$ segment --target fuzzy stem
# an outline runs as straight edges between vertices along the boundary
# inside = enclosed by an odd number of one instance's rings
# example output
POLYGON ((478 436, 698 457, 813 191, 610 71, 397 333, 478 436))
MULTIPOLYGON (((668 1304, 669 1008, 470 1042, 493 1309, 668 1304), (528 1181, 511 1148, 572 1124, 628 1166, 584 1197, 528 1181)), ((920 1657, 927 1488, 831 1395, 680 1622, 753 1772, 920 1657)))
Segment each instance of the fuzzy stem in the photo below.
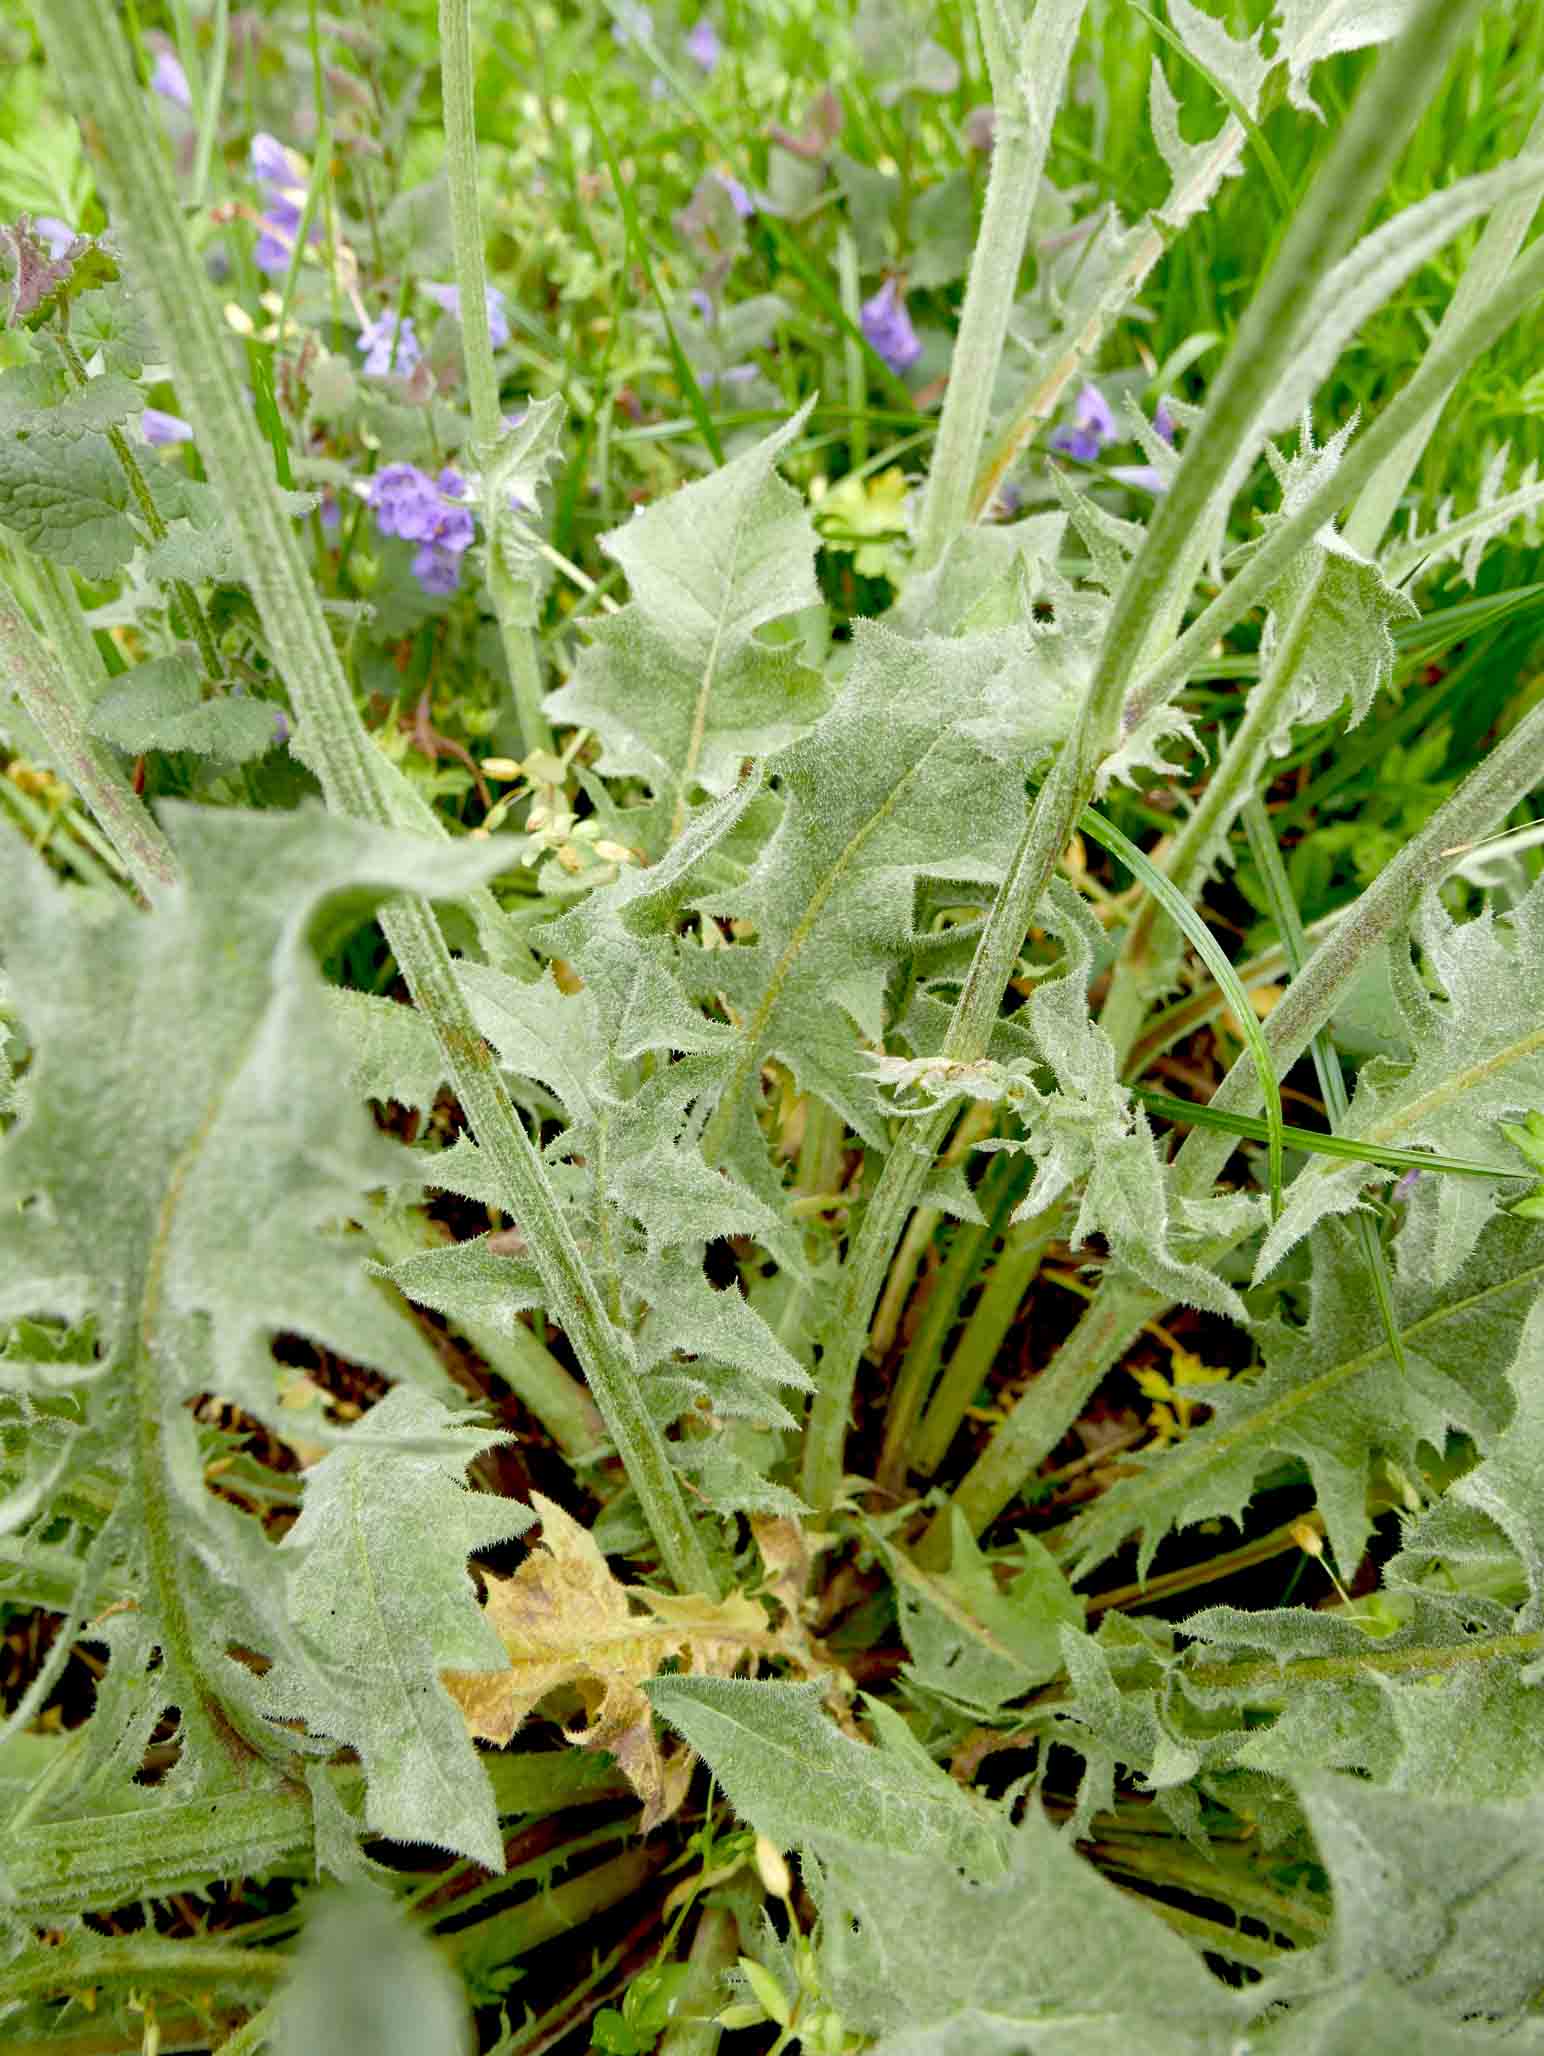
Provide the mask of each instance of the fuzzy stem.
POLYGON ((1004 1153, 991 1165, 976 1195, 984 1219, 960 1224, 942 1268, 933 1280, 920 1321, 907 1347, 886 1407, 885 1432, 876 1480, 884 1490, 898 1490, 912 1462, 916 1427, 936 1376, 943 1347, 958 1318, 960 1304, 975 1281, 983 1261, 1032 1175, 1032 1167, 1019 1157, 1004 1153))
POLYGON ((679 2002, 676 2018, 660 2044, 660 2056, 717 2056, 722 2030, 712 2010, 722 2003, 722 1975, 735 1964, 738 1953, 738 1927, 730 1909, 710 1902, 702 1908, 688 1958, 688 1977, 679 2002))
MULTIPOLYGON (((1279 1077, 1303 1054, 1369 953, 1406 924, 1423 892, 1441 881, 1458 849, 1483 837, 1544 780, 1544 709, 1541 702, 1483 760, 1319 945, 1264 1024, 1265 1039, 1279 1077)), ((1145 1320, 1164 1312, 1165 1298, 1125 1276, 1112 1273, 1103 1278, 1090 1305, 1046 1372, 1033 1382, 953 1497, 976 1533, 1002 1510, 1059 1440, 1145 1320)), ((1175 1198, 1199 1198, 1210 1192, 1237 1140, 1223 1131, 1194 1128, 1174 1160, 1170 1185, 1175 1198)), ((1234 1064, 1210 1102, 1219 1111, 1254 1113, 1261 1100, 1258 1072, 1247 1052, 1234 1064)), ((927 1544, 948 1554, 947 1509, 930 1532, 927 1544)))
MULTIPOLYGON (((468 383, 474 448, 480 469, 490 464, 502 432, 498 381, 491 340, 477 178, 474 78, 471 50, 469 0, 439 0, 441 84, 461 336, 468 383)), ((510 516, 485 496, 487 580, 496 616, 524 744, 528 751, 552 749, 553 733, 541 710, 542 686, 540 659, 532 629, 519 619, 515 593, 498 541, 497 524, 510 516)))
POLYGON ((170 848, 145 806, 116 766, 107 748, 86 732, 80 704, 54 652, 32 627, 10 587, 0 577, 0 678, 43 734, 60 773, 71 781, 109 840, 147 902, 176 882, 176 865, 170 848))
MULTIPOLYGON (((1040 0, 1021 35, 1016 74, 1009 82, 995 76, 1009 68, 1004 56, 994 68, 995 130, 984 212, 972 260, 943 409, 919 516, 913 570, 930 570, 970 519, 971 490, 987 429, 992 395, 1019 279, 1032 211, 1050 142, 1052 127, 1086 0, 1040 0)), ((983 35, 986 40, 991 10, 983 9, 983 35)))
MULTIPOLYGON (((1522 248, 1528 228, 1544 194, 1544 183, 1529 187, 1498 206, 1491 215, 1443 315, 1436 339, 1450 338, 1497 291, 1522 248)), ((1349 545, 1368 556, 1377 549, 1434 431, 1443 407, 1457 381, 1458 373, 1404 440, 1391 452, 1362 491, 1348 519, 1345 532, 1349 545)), ((1544 109, 1540 107, 1523 145, 1523 155, 1544 149, 1544 109)))
POLYGON ((1383 190, 1404 142, 1425 109, 1457 42, 1481 0, 1418 0, 1409 20, 1357 98, 1330 153, 1320 168, 1243 320, 1210 395, 1204 419, 1190 436, 1171 487, 1159 500, 1142 546, 1115 596, 1083 718, 1097 761, 1116 747, 1129 683, 1143 658, 1152 626, 1170 598, 1193 537, 1212 517, 1214 497, 1234 473, 1240 450, 1249 448, 1271 394, 1297 353, 1309 307, 1328 273, 1350 247, 1360 224, 1383 190))
MULTIPOLYGON (((1302 658, 1313 633, 1320 577, 1314 573, 1271 653, 1264 674, 1248 698, 1245 712, 1206 787, 1160 865, 1167 879, 1190 901, 1197 899, 1218 845, 1242 807, 1256 791, 1273 735, 1283 724, 1302 658)), ((1118 1064, 1123 1068, 1146 1014, 1151 983, 1171 961, 1177 926, 1150 895, 1126 929, 1099 1022, 1115 1048, 1118 1064)))
POLYGON ((30 554, 21 543, 12 543, 13 554, 26 573, 34 607, 47 639, 53 644, 63 679, 80 714, 87 715, 110 681, 107 669, 88 625, 70 573, 44 558, 30 554))
POLYGON ((1037 1273, 1061 1215, 1060 1206, 1015 1223, 919 1424, 911 1458, 912 1471, 923 1478, 933 1475, 945 1460, 953 1438, 984 1381, 1037 1273))
MULTIPOLYGON (((209 473, 242 549, 260 618, 301 719, 300 741, 334 811, 385 828, 409 823, 423 832, 444 831, 429 807, 404 800, 366 733, 290 523, 276 497, 263 446, 239 392, 209 284, 188 243, 159 140, 147 124, 120 23, 91 0, 53 0, 38 22, 54 71, 81 118, 82 134, 118 231, 149 296, 209 473)), ((691 1520, 663 1435, 649 1413, 629 1340, 613 1327, 539 1156, 509 1098, 493 1053, 478 1033, 443 936, 424 901, 406 899, 382 911, 381 924, 410 988, 435 1032, 460 1103, 500 1182, 506 1205, 528 1234, 548 1303, 564 1326, 633 1483, 669 1575, 688 1591, 715 1589, 706 1553, 691 1520)))
POLYGON ((1363 437, 1353 443, 1337 468, 1288 515, 1274 523, 1246 564, 1201 613, 1166 655, 1137 680, 1126 706, 1124 725, 1128 731, 1172 694, 1215 643, 1271 591, 1292 559, 1325 523, 1358 494, 1460 376, 1512 326, 1544 290, 1544 242, 1531 244, 1489 300, 1450 331, 1441 330, 1416 371, 1363 437))

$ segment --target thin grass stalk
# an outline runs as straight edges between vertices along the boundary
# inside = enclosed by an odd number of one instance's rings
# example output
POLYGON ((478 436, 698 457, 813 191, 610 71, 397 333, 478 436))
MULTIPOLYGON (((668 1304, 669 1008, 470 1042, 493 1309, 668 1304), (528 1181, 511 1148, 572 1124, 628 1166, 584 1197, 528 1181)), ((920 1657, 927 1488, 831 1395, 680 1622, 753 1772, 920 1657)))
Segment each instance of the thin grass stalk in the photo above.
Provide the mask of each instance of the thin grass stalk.
POLYGON ((1014 1224, 917 1427, 910 1459, 912 1472, 930 1478, 943 1463, 975 1397, 985 1383, 1029 1289, 1037 1276, 1062 1215, 1060 1205, 1014 1224))
POLYGON ((102 829, 142 896, 149 902, 176 882, 177 868, 170 847, 141 800, 117 766, 108 748, 86 732, 81 702, 54 652, 32 627, 11 587, 0 577, 0 678, 45 738, 58 773, 70 781, 102 829))
MULTIPOLYGON (((467 375, 474 449, 480 469, 489 464, 503 429, 486 294, 486 279, 477 176, 474 77, 471 49, 469 0, 439 0, 441 86, 462 349, 467 375)), ((552 749, 553 733, 541 709, 542 687, 540 659, 532 629, 520 619, 514 588, 498 542, 497 527, 510 513, 485 498, 487 578, 526 750, 552 749)))
MULTIPOLYGON (((575 1466, 597 1457, 604 1443, 605 1424, 587 1391, 517 1315, 508 1330, 461 1317, 451 1326, 473 1346, 489 1368, 537 1419, 565 1458, 575 1466)), ((419 1210, 380 1205, 370 1210, 369 1236, 383 1262, 393 1264, 442 1244, 443 1232, 419 1210)))
MULTIPOLYGON (((300 717, 299 743, 333 810, 379 827, 439 825, 430 809, 401 803, 390 771, 365 732, 293 531, 271 484, 271 465, 231 369, 223 326, 201 267, 189 247, 159 138, 146 121, 121 25, 91 0, 54 0, 39 22, 47 54, 80 121, 99 184, 151 303, 209 475, 240 545, 264 629, 300 717)), ((567 1333, 629 1475, 669 1573, 685 1590, 715 1590, 707 1555, 691 1519, 663 1437, 648 1410, 629 1339, 614 1328, 546 1173, 507 1092, 492 1052, 477 1031, 442 934, 425 902, 405 898, 382 911, 381 924, 416 1001, 433 1027, 464 1112, 531 1244, 549 1306, 567 1333)))
POLYGON ((1050 143, 1052 128, 1086 0, 1039 0, 1014 52, 1008 53, 1003 23, 996 17, 1001 0, 979 0, 982 34, 993 61, 994 137, 983 217, 972 260, 939 428, 919 515, 913 569, 930 570, 970 519, 971 491, 987 430, 992 396, 1016 293, 1033 207, 1050 143))
MULTIPOLYGON (((1321 942, 1263 1026, 1279 1076, 1305 1052, 1370 952, 1405 926, 1423 893, 1439 883, 1462 848, 1486 835, 1544 781, 1544 707, 1541 702, 1482 761, 1321 942)), ((1046 1372, 1034 1381, 952 1497, 974 1532, 979 1532, 1005 1507, 1061 1438, 1144 1322, 1166 1311, 1163 1296, 1113 1271, 1105 1276, 1080 1321, 1046 1372)), ((1223 1131, 1195 1127, 1175 1157, 1170 1185, 1175 1198, 1200 1198, 1211 1191, 1237 1140, 1223 1131)), ((1210 1102, 1219 1111, 1252 1113, 1260 1106, 1259 1078, 1248 1054, 1237 1059, 1210 1102)), ((947 1509, 928 1534, 933 1560, 948 1553, 947 1509)))

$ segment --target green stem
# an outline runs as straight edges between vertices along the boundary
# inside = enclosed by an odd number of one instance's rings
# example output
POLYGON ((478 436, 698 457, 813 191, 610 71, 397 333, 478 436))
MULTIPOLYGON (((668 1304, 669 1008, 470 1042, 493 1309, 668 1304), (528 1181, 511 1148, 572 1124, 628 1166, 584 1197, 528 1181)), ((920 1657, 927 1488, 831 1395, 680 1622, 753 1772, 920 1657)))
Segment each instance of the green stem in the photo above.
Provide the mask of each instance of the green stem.
MULTIPOLYGON (((1305 1052, 1370 951, 1404 927, 1424 891, 1441 882, 1459 849, 1485 836, 1544 780, 1544 709, 1541 702, 1496 746, 1326 936, 1265 1022, 1265 1038, 1279 1077, 1305 1052)), ((974 1532, 979 1532, 1003 1509, 1076 1418, 1106 1371, 1117 1361, 1144 1321, 1165 1311, 1164 1297, 1122 1275, 1109 1274, 1047 1371, 1031 1385, 954 1495, 974 1532)), ((1210 1192, 1236 1142, 1225 1131, 1194 1128, 1174 1160, 1170 1182, 1175 1198, 1199 1198, 1210 1192)), ((1253 1113, 1260 1103, 1259 1077, 1247 1053, 1236 1061, 1210 1102, 1221 1112, 1253 1113)), ((948 1555, 948 1522, 942 1515, 927 1540, 948 1555)))
MULTIPOLYGON (((474 75, 471 51, 469 0, 439 0, 441 85, 461 336, 468 383, 474 449, 480 469, 490 464, 503 430, 486 295, 486 281, 477 178, 474 75)), ((485 495, 487 577, 525 747, 529 751, 552 749, 553 735, 540 706, 543 694, 539 653, 530 627, 519 619, 515 593, 498 540, 497 528, 510 514, 485 495)))
MULTIPOLYGON (((153 542, 165 540, 169 531, 150 491, 148 480, 120 427, 115 424, 108 427, 105 433, 153 542)), ((215 641, 196 595, 185 580, 171 579, 172 591, 189 631, 198 646, 206 677, 212 682, 220 681, 223 671, 215 641)), ((84 388, 89 382, 86 367, 68 336, 61 329, 54 338, 77 385, 84 388)))
MULTIPOLYGON (((1257 794, 1247 801, 1243 814, 1249 843, 1295 978, 1300 975, 1307 957, 1306 936, 1265 805, 1257 794)), ((1395 1310, 1386 1259, 1376 1224, 1367 1212, 1360 1210, 1353 1216, 1352 1227, 1361 1249, 1394 1363, 1403 1375, 1409 1369, 1395 1310)), ((1332 1132, 1343 1129, 1350 1107, 1343 1074, 1327 1028, 1320 1028, 1309 1045, 1332 1132)))
POLYGON ((1223 637, 1276 585, 1293 558, 1326 522, 1353 500, 1464 372, 1512 326, 1544 289, 1544 241, 1535 241, 1513 267, 1492 297, 1450 331, 1441 330, 1416 371, 1363 437, 1353 442, 1337 467, 1289 514, 1278 517, 1247 562, 1162 658, 1138 679, 1127 701, 1123 723, 1127 731, 1166 700, 1223 637))
POLYGON ((140 893, 148 902, 175 883, 177 874, 172 851, 145 806, 119 770, 107 748, 86 732, 80 703, 51 648, 36 633, 8 585, 0 577, 0 678, 39 729, 52 752, 57 770, 72 783, 110 841, 140 893))
MULTIPOLYGON (((970 518, 971 490, 986 434, 992 396, 1016 293, 1034 204, 1050 142, 1052 127, 1086 0, 1040 0, 1021 35, 1015 76, 1005 50, 993 68, 995 131, 983 218, 973 254, 945 399, 919 516, 913 567, 918 573, 933 568, 970 518)), ((984 36, 992 10, 989 0, 982 10, 984 36)))
MULTIPOLYGON (((53 0, 38 23, 56 75, 76 109, 101 189, 156 315, 211 480, 240 544, 261 620, 301 721, 298 741, 333 810, 383 828, 410 825, 422 833, 445 832, 434 812, 395 778, 365 732, 290 522, 277 499, 264 449, 238 389, 210 286, 189 245, 158 137, 147 124, 120 23, 92 0, 53 0)), ((478 1033, 442 933, 423 900, 405 900, 382 911, 381 924, 415 999, 436 1031, 461 1108, 499 1177, 508 1210, 526 1229, 549 1303, 566 1331, 625 1465, 670 1576, 687 1590, 714 1590, 714 1581, 661 1432, 648 1411, 631 1345, 613 1326, 537 1152, 511 1102, 491 1050, 478 1033)), ((489 925, 496 949, 504 926, 496 909, 489 925)))
POLYGON ((970 1405, 983 1384, 1037 1274, 1060 1217, 1060 1206, 1015 1223, 918 1426, 910 1466, 918 1476, 931 1477, 941 1466, 970 1405))
POLYGON ((1031 1179, 1034 1169, 1020 1155, 1000 1153, 979 1186, 976 1197, 984 1217, 979 1223, 964 1222, 958 1225, 946 1260, 932 1282, 921 1319, 906 1349, 887 1405, 883 1444, 876 1476, 881 1489, 897 1491, 914 1461, 913 1444, 920 1414, 933 1385, 944 1346, 958 1318, 960 1304, 975 1281, 983 1261, 1031 1179))
MULTIPOLYGON (((1497 291, 1520 252, 1544 190, 1544 186, 1532 186, 1504 202, 1492 213, 1443 315, 1436 340, 1452 337, 1497 291)), ((1345 526, 1346 539, 1353 548, 1368 556, 1377 550, 1430 439, 1444 405, 1457 382, 1456 372, 1444 391, 1434 399, 1425 415, 1389 455, 1363 488, 1345 526)), ((1544 149, 1544 110, 1539 109, 1523 146, 1522 155, 1544 149)))
POLYGON ((80 715, 86 716, 109 682, 109 675, 93 635, 87 623, 70 573, 44 558, 32 555, 18 542, 12 542, 13 554, 26 572, 37 617, 60 662, 60 671, 80 715))
POLYGON ((717 2056, 722 2032, 712 2010, 722 2003, 722 1977, 737 1961, 739 1945, 738 1925, 727 1907, 709 1903, 702 1909, 688 1958, 688 1977, 679 1999, 678 2016, 659 2045, 659 2056, 717 2056))
POLYGON ((558 1886, 542 1890, 484 1921, 439 1939, 438 1945, 454 1964, 465 1953, 481 1963, 510 1963, 539 1947, 577 1929, 640 1889, 660 1868, 671 1854, 667 1840, 656 1837, 652 1842, 626 1852, 558 1886))
MULTIPOLYGON (((510 1331, 463 1317, 451 1325, 473 1346, 493 1373, 500 1378, 539 1421, 570 1463, 581 1464, 597 1456, 605 1436, 604 1422, 590 1395, 518 1317, 510 1331)), ((368 1226, 371 1239, 384 1262, 394 1264, 441 1244, 445 1238, 438 1225, 417 1209, 393 1208, 383 1203, 371 1209, 368 1226)))
POLYGON ((272 1986, 288 1973, 289 1959, 281 1952, 189 1938, 170 1939, 145 1933, 107 1939, 83 1931, 83 1936, 38 1951, 5 1966, 5 1996, 8 2004, 84 1991, 100 1985, 134 1985, 153 1991, 247 1984, 272 1986))
MULTIPOLYGON (((1257 788, 1273 735, 1282 727, 1305 650, 1314 632, 1319 576, 1312 576, 1268 659, 1266 671, 1249 696, 1243 716, 1206 787, 1160 866, 1176 891, 1195 901, 1236 815, 1257 788)), ((1149 895, 1126 930, 1099 1022, 1114 1046, 1122 1071, 1143 1022, 1154 985, 1166 980, 1178 934, 1173 918, 1149 895)))
POLYGON ((1235 473, 1241 450, 1250 449, 1270 396, 1297 353, 1308 308, 1330 269, 1348 250, 1363 219, 1381 194, 1407 136, 1418 122, 1480 0, 1417 0, 1412 15, 1363 88, 1299 208, 1249 307, 1209 397, 1204 420, 1190 437, 1170 488, 1159 500, 1140 550, 1114 599, 1083 720, 1096 762, 1117 747, 1128 686, 1146 651, 1150 631, 1172 595, 1176 573, 1186 565, 1192 538, 1213 519, 1213 501, 1235 473))

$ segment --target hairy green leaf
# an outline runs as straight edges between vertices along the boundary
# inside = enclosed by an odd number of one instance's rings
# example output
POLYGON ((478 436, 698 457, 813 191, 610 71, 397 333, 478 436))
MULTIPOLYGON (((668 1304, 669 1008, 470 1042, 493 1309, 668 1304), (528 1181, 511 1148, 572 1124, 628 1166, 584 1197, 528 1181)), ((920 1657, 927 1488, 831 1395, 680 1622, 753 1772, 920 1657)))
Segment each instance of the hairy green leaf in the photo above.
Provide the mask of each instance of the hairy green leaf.
POLYGON ((632 603, 597 626, 571 680, 546 700, 547 711, 561 722, 594 728, 604 744, 601 771, 646 780, 653 800, 636 829, 650 856, 679 834, 699 795, 722 795, 736 783, 744 759, 787 742, 818 716, 827 695, 802 660, 796 643, 769 644, 761 631, 818 600, 813 571, 815 535, 803 502, 775 473, 776 459, 801 430, 808 409, 744 455, 647 509, 605 538, 606 549, 628 574, 632 603))
MULTIPOLYGON (((1496 1122, 1544 1103, 1544 884, 1536 884, 1522 902, 1499 919, 1488 911, 1456 924, 1433 895, 1424 905, 1416 930, 1441 998, 1426 990, 1401 954, 1390 960, 1411 1055, 1407 1063, 1375 1058, 1363 1067, 1343 1132, 1355 1138, 1501 1162, 1507 1153, 1494 1132, 1496 1122)), ((1495 1208, 1494 1191, 1472 1181, 1422 1177, 1411 1196, 1409 1219, 1397 1245, 1402 1273, 1441 1284, 1463 1263, 1495 1208)), ((1317 1221, 1355 1208, 1371 1169, 1314 1160, 1294 1180, 1282 1215, 1262 1246, 1256 1274, 1264 1277, 1317 1221)), ((1519 1157, 1518 1177, 1528 1175, 1519 1157)))
POLYGON ((185 658, 170 656, 134 666, 114 680, 94 705, 89 723, 92 732, 134 756, 154 750, 189 750, 234 764, 264 755, 277 741, 274 707, 251 698, 228 696, 203 700, 197 674, 185 658))
POLYGON ((1140 1568, 1144 1577, 1160 1540, 1169 1529, 1223 1514, 1238 1519, 1262 1470, 1280 1457, 1297 1457, 1309 1467, 1343 1575, 1354 1572, 1371 1528, 1365 1502, 1368 1466, 1382 1454, 1414 1470, 1421 1440, 1440 1446, 1454 1424, 1488 1446, 1508 1424, 1515 1404, 1508 1373, 1531 1309, 1544 1291, 1544 1229, 1505 1218, 1492 1222, 1461 1269, 1444 1284, 1399 1278, 1395 1288, 1395 1311, 1407 1358, 1408 1376, 1398 1374, 1356 1251, 1342 1229, 1319 1231, 1306 1327, 1272 1321, 1256 1329, 1265 1363, 1259 1375, 1215 1388, 1213 1419, 1177 1445, 1133 1460, 1138 1474, 1117 1483, 1072 1527, 1077 1560, 1084 1572, 1103 1559, 1130 1533, 1141 1530, 1140 1568))

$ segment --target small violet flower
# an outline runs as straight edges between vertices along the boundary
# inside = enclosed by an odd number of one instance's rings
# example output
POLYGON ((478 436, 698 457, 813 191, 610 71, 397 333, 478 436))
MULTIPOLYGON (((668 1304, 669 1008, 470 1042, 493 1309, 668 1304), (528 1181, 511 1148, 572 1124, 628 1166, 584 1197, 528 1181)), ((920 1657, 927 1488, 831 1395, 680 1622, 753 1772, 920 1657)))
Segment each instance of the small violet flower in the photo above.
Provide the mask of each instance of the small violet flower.
POLYGON ((192 102, 190 87, 184 68, 175 54, 168 50, 162 50, 156 57, 150 84, 156 93, 186 111, 191 111, 192 102))
POLYGON ((1079 394, 1072 427, 1058 431, 1051 439, 1051 449, 1082 463, 1095 463, 1106 445, 1120 439, 1113 410, 1097 387, 1086 382, 1079 394))
POLYGON ((459 559, 475 538, 472 514, 448 495, 465 489, 463 479, 449 467, 433 479, 412 464, 398 463, 386 466, 372 481, 368 499, 381 533, 418 543, 412 562, 413 572, 424 592, 441 597, 455 590, 459 582, 459 559))
POLYGON ((1173 418, 1165 402, 1160 400, 1155 411, 1153 426, 1156 433, 1162 441, 1172 446, 1175 442, 1176 426, 1173 418))
MULTIPOLYGON (((485 289, 491 341, 493 349, 500 349, 510 341, 510 334, 506 297, 499 288, 488 284, 485 289)), ((461 293, 455 284, 429 282, 419 288, 429 300, 443 310, 459 318, 461 293)))
POLYGON ((357 347, 365 353, 364 372, 371 376, 409 376, 421 360, 421 350, 412 318, 404 315, 400 320, 392 311, 367 324, 357 339, 357 347))
MULTIPOLYGON (((250 147, 249 162, 252 177, 263 188, 264 208, 261 218, 261 233, 254 251, 254 263, 266 276, 286 275, 302 218, 308 170, 304 160, 266 132, 255 134, 250 147)), ((310 240, 316 241, 319 234, 319 224, 313 224, 310 240)))
POLYGON ((861 308, 861 329, 865 338, 893 372, 900 373, 914 365, 922 353, 922 345, 916 334, 903 301, 898 294, 896 282, 892 277, 861 308))
POLYGON ((140 424, 145 441, 152 446, 165 446, 193 441, 194 433, 192 426, 179 416, 147 406, 140 415, 140 424))
POLYGON ((685 46, 688 54, 706 74, 715 69, 722 53, 721 41, 713 24, 707 16, 702 16, 686 36, 685 46))
POLYGON ((755 213, 755 203, 746 187, 730 174, 716 171, 711 175, 728 197, 737 217, 743 220, 755 213))
POLYGON ((33 236, 45 246, 51 259, 60 259, 75 239, 76 232, 59 218, 45 215, 33 218, 31 225, 33 236))
POLYGON ((714 302, 710 294, 704 288, 698 287, 692 289, 688 296, 689 303, 702 321, 710 325, 716 320, 716 311, 714 302))

